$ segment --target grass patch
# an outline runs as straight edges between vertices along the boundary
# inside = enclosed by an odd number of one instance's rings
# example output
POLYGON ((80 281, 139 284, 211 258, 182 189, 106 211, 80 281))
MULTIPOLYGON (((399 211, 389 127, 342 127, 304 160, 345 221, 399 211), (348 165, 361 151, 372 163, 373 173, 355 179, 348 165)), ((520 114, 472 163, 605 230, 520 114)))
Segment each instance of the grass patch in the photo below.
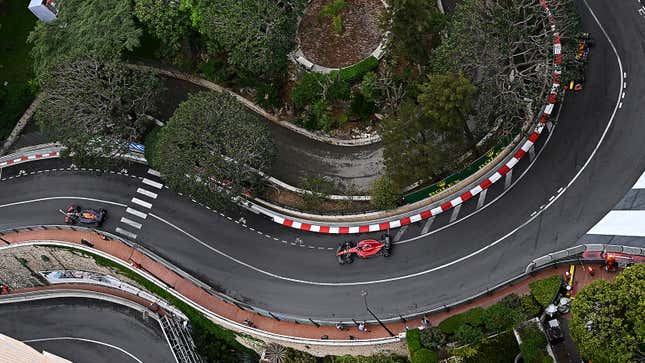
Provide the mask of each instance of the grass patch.
POLYGON ((33 87, 28 83, 33 77, 32 59, 30 55, 31 45, 26 43, 28 35, 36 23, 37 19, 28 9, 26 2, 13 0, 0 0, 0 54, 3 54, 0 58, 0 141, 4 140, 9 134, 22 114, 33 100, 34 96, 33 87))

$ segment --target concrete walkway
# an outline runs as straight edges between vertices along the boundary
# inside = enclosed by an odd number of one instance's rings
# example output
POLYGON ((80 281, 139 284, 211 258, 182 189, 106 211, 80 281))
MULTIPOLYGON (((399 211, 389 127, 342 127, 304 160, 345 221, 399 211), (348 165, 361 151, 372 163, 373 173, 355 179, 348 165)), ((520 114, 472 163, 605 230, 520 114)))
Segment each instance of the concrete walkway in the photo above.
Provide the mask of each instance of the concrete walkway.
MULTIPOLYGON (((2 244, 16 244, 35 241, 58 241, 80 244, 81 238, 93 243, 95 249, 102 251, 149 273, 165 283, 185 297, 204 307, 213 313, 237 322, 242 322, 246 319, 250 319, 258 329, 286 336, 313 339, 317 339, 325 335, 332 340, 348 340, 352 334, 356 339, 371 339, 386 338, 389 334, 379 325, 369 325, 369 332, 359 332, 355 326, 340 332, 333 326, 319 326, 281 321, 255 314, 241 309, 214 296, 172 271, 167 267, 120 241, 116 240, 103 240, 95 232, 64 230, 36 230, 2 235, 2 244)), ((450 310, 428 316, 431 323, 435 325, 450 316, 475 307, 484 307, 492 305, 508 294, 513 293, 520 295, 529 293, 528 285, 531 281, 556 274, 564 274, 568 267, 563 266, 545 270, 475 301, 450 310)), ((607 273, 599 268, 594 276, 590 276, 579 268, 575 277, 574 292, 596 279, 612 279, 614 274, 607 273)), ((406 327, 420 327, 420 319, 408 321, 388 324, 389 329, 397 334, 404 332, 406 327)))

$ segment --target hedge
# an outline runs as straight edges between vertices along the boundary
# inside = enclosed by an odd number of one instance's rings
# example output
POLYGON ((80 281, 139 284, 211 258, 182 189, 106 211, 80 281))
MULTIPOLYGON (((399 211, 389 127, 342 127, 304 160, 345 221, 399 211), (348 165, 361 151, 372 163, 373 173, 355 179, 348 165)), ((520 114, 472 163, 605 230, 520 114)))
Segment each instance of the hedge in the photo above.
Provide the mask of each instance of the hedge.
POLYGON ((562 277, 559 275, 555 275, 549 277, 531 282, 529 286, 531 293, 535 298, 538 303, 544 308, 553 302, 562 285, 562 277))
POLYGON ((506 363, 513 362, 515 357, 520 351, 514 335, 511 331, 508 331, 487 340, 480 344, 476 355, 465 359, 465 363, 506 363))
POLYGON ((522 354, 523 361, 526 363, 535 363, 550 362, 552 361, 546 350, 547 342, 545 335, 535 324, 530 324, 532 325, 521 328, 519 332, 522 342, 520 345, 520 350, 522 354))
POLYGON ((425 348, 417 351, 416 351, 412 357, 412 363, 437 363, 438 361, 438 354, 435 352, 425 348))
POLYGON ((439 329, 446 334, 454 334, 459 327, 464 324, 468 324, 472 326, 477 326, 482 325, 482 320, 484 313, 484 309, 480 307, 476 307, 469 310, 465 312, 460 314, 454 315, 444 320, 438 325, 439 329))
POLYGON ((418 329, 411 329, 406 331, 406 340, 408 348, 408 350, 411 356, 414 356, 415 352, 416 352, 421 349, 420 332, 418 329))
POLYGON ((343 68, 337 71, 330 72, 330 75, 334 75, 339 72, 341 80, 348 82, 354 81, 362 79, 365 74, 376 69, 379 63, 379 60, 372 56, 371 56, 358 63, 349 67, 343 68))

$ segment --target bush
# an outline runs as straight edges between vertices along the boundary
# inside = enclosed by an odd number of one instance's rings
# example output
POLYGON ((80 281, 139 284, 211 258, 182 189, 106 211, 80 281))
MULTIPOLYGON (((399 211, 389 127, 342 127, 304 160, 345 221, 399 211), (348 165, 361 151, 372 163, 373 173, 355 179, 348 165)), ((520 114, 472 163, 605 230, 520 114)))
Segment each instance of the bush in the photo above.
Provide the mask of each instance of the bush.
POLYGON ((529 286, 531 293, 535 298, 538 303, 544 308, 553 302, 562 285, 562 277, 559 275, 555 275, 549 277, 531 282, 529 286))
POLYGON ((482 318, 487 331, 494 332, 502 331, 510 329, 516 324, 520 322, 523 317, 519 310, 516 310, 511 308, 502 302, 493 305, 485 310, 482 318))
POLYGON ((296 84, 293 89, 291 97, 296 107, 303 109, 302 108, 319 98, 322 93, 321 79, 321 75, 313 73, 306 73, 296 84))
POLYGON ((369 120, 370 116, 376 111, 376 106, 374 102, 367 99, 365 97, 362 93, 354 93, 351 101, 350 108, 351 114, 355 117, 363 121, 365 120, 369 120))
POLYGON ((488 340, 480 344, 475 355, 469 358, 465 359, 465 363, 506 363, 513 362, 516 355, 520 352, 514 335, 511 331, 507 331, 488 340))
POLYGON ((411 356, 414 356, 414 353, 421 349, 420 331, 417 329, 411 329, 406 331, 406 340, 408 348, 408 350, 411 356))
POLYGON ((278 87, 272 84, 262 83, 264 84, 259 84, 256 88, 256 93, 255 98, 257 104, 264 108, 280 107, 282 103, 278 90, 278 87))
POLYGON ((358 80, 363 78, 364 75, 369 72, 374 70, 378 67, 379 61, 375 57, 371 56, 354 65, 330 73, 333 76, 337 71, 340 75, 340 78, 344 81, 349 82, 358 80))
POLYGON ((547 342, 545 335, 538 327, 533 324, 529 326, 521 328, 519 332, 522 342, 520 345, 520 350, 522 354, 523 361, 526 363, 540 363, 545 362, 547 358, 551 361, 546 350, 547 342))
POLYGON ((528 294, 529 295, 523 295, 520 299, 520 308, 526 319, 530 319, 531 318, 539 315, 541 311, 541 307, 532 295, 528 294))
POLYGON ((454 334, 461 324, 469 324, 473 326, 477 326, 482 325, 482 320, 484 309, 480 307, 477 307, 460 314, 454 315, 448 318, 443 321, 438 325, 439 329, 446 334, 454 334))
POLYGON ((154 127, 156 128, 151 129, 145 137, 144 142, 144 154, 146 159, 148 163, 151 167, 156 168, 155 164, 156 164, 154 156, 158 155, 157 148, 162 130, 164 128, 158 127, 154 127))
POLYGON ((387 210, 395 208, 401 197, 401 191, 399 185, 386 175, 382 176, 373 183, 370 188, 370 193, 371 197, 370 204, 379 210, 387 210))
POLYGON ((446 343, 446 339, 445 335, 439 328, 435 327, 429 327, 420 331, 420 339, 422 347, 425 348, 435 350, 442 346, 446 343))
POLYGON ((414 353, 412 357, 412 363, 434 363, 438 362, 438 355, 436 352, 426 349, 421 349, 414 353))
POLYGON ((360 91, 364 97, 368 100, 373 101, 377 96, 378 89, 377 84, 378 83, 376 74, 373 72, 367 72, 363 77, 360 86, 360 91))
POLYGON ((326 199, 328 195, 332 194, 334 188, 333 184, 321 176, 306 176, 301 178, 300 183, 301 188, 307 191, 303 195, 303 208, 309 210, 315 210, 319 208, 326 199))
POLYGON ((474 327, 468 324, 464 324, 459 326, 455 332, 455 338, 460 344, 465 345, 476 344, 480 342, 484 336, 483 331, 478 327, 474 327))

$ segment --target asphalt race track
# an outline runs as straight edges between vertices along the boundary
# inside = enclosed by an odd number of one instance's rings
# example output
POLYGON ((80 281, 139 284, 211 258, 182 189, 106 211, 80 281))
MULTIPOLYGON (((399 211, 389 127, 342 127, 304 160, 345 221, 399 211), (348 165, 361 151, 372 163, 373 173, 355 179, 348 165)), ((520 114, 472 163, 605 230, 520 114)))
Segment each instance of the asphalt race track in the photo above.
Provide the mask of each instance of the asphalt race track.
MULTIPOLYGON (((592 33, 595 43, 587 71, 587 81, 583 92, 567 95, 557 125, 548 136, 548 142, 533 158, 525 157, 507 182, 500 181, 489 190, 480 207, 478 197, 468 201, 459 210, 446 212, 431 222, 421 221, 407 228, 391 231, 396 243, 392 257, 358 261, 346 266, 337 265, 332 249, 347 237, 291 231, 261 217, 247 215, 247 227, 235 222, 240 214, 222 215, 164 189, 158 190, 150 214, 143 222, 136 241, 175 263, 216 288, 238 299, 276 313, 330 320, 370 318, 362 305, 361 290, 368 290, 370 307, 379 315, 389 318, 425 310, 465 298, 521 273, 532 259, 573 245, 622 198, 645 168, 645 153, 642 147, 645 136, 645 63, 645 18, 638 14, 638 0, 615 1, 587 0, 607 34, 607 38, 582 1, 577 1, 586 31, 592 33)), ((73 200, 83 205, 104 205, 111 213, 104 228, 113 233, 141 182, 139 178, 99 171, 67 170, 69 162, 60 159, 23 164, 3 170, 0 186, 0 229, 37 224, 61 224, 63 218, 55 211, 73 200), (24 176, 16 177, 22 168, 24 176), (95 199, 82 201, 78 197, 95 199)), ((133 167, 128 173, 145 177, 147 168, 133 167)), ((546 134, 538 142, 545 145, 546 134)))
POLYGON ((75 362, 122 362, 126 363, 149 362, 175 362, 174 358, 158 323, 152 318, 143 319, 142 313, 120 305, 92 299, 68 298, 58 298, 37 301, 5 304, 0 304, 0 333, 22 341, 41 352, 46 351, 75 362))

